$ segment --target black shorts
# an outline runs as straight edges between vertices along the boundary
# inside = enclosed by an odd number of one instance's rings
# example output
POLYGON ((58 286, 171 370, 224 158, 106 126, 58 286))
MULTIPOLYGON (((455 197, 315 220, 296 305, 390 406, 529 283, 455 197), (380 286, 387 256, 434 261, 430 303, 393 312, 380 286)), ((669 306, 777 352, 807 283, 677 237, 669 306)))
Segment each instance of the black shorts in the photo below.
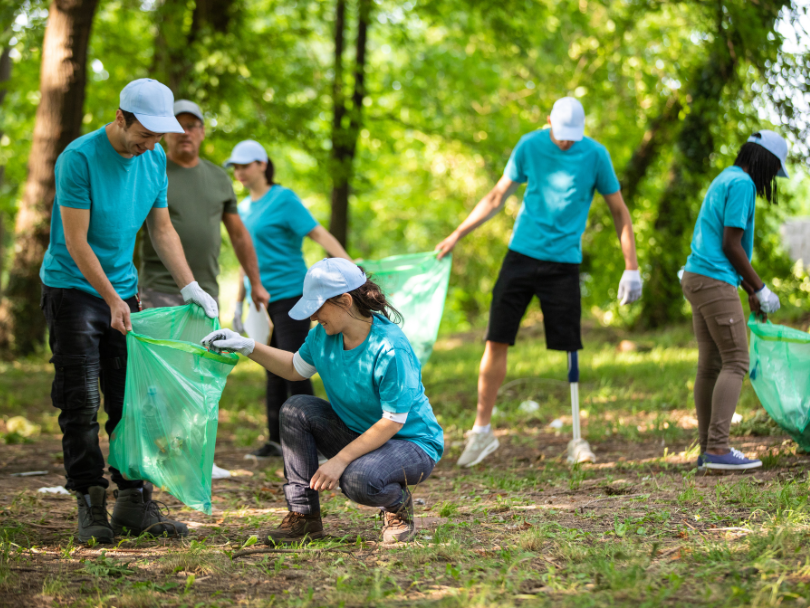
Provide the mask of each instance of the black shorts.
POLYGON ((581 298, 579 276, 579 264, 543 261, 509 250, 503 262, 493 293, 486 340, 505 344, 514 345, 521 321, 530 302, 534 296, 538 297, 543 315, 547 349, 573 352, 582 349, 581 334, 581 298))

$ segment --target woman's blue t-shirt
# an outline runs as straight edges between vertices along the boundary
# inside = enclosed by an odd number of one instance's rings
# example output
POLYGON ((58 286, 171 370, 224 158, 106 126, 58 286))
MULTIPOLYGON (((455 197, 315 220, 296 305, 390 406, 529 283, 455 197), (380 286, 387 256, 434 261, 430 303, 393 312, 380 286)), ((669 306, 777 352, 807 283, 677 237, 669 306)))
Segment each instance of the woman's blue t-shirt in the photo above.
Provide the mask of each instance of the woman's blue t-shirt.
POLYGON ((754 231, 756 187, 750 176, 739 167, 733 166, 725 169, 711 184, 706 194, 698 216, 691 245, 691 251, 684 270, 726 282, 736 287, 742 279, 722 250, 724 226, 744 229, 741 244, 750 261, 752 256, 754 231))
POLYGON ((240 216, 251 236, 257 257, 262 285, 270 293, 272 301, 296 297, 302 294, 304 278, 307 270, 302 251, 303 237, 317 227, 318 223, 293 191, 279 185, 273 185, 267 193, 257 201, 252 201, 248 196, 238 207, 240 216))
POLYGON ((350 350, 344 350, 343 334, 328 335, 320 324, 311 329, 304 344, 298 352, 303 361, 316 369, 323 381, 332 408, 349 428, 358 433, 363 433, 382 418, 383 411, 397 414, 408 413, 406 422, 394 438, 411 441, 423 449, 437 463, 443 452, 443 432, 434 414, 421 380, 421 366, 407 338, 398 326, 382 316, 374 314, 370 332, 364 342, 350 350))

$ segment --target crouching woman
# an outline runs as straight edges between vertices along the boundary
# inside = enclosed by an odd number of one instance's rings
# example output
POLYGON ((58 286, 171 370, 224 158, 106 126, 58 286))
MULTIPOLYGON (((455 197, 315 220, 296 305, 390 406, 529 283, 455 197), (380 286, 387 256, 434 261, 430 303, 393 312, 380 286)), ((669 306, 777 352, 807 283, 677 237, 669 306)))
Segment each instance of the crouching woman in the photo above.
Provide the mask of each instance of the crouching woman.
POLYGON ((443 432, 435 417, 421 381, 421 367, 407 338, 395 322, 402 317, 390 306, 380 288, 354 263, 333 257, 314 264, 305 275, 303 295, 288 314, 295 320, 310 318, 318 323, 309 333, 303 346, 295 353, 262 345, 224 328, 211 333, 201 341, 207 348, 240 352, 275 374, 291 381, 299 381, 320 373, 329 401, 307 395, 294 395, 283 404, 280 416, 281 443, 287 482, 284 487, 289 513, 267 539, 270 544, 299 542, 324 536, 318 493, 339 487, 346 496, 358 504, 379 507, 383 513, 382 538, 385 543, 410 541, 415 535, 412 498, 408 487, 426 480, 443 453, 443 432), (329 460, 319 467, 318 450, 329 460))

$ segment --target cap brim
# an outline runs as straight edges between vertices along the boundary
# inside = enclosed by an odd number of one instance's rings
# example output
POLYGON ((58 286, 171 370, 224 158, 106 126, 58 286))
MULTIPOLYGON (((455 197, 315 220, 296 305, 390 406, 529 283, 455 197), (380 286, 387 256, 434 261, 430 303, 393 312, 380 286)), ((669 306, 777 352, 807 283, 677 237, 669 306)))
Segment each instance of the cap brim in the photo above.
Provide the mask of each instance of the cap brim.
POLYGON ((243 165, 247 165, 253 162, 264 162, 259 159, 254 159, 256 158, 251 159, 243 158, 231 157, 223 163, 223 167, 229 167, 235 164, 243 165))
POLYGON ((287 314, 294 320, 303 320, 308 319, 318 310, 322 307, 326 300, 323 298, 319 298, 309 299, 302 296, 287 314))
POLYGON ((779 171, 777 172, 777 176, 787 178, 789 178, 789 174, 781 163, 780 162, 781 167, 779 171))
POLYGON ((552 123, 552 130, 555 139, 559 141, 581 141, 584 136, 584 128, 580 129, 567 127, 555 127, 552 123))
POLYGON ((162 117, 139 114, 135 113, 135 117, 145 128, 155 133, 184 133, 184 130, 174 116, 166 117, 162 117))

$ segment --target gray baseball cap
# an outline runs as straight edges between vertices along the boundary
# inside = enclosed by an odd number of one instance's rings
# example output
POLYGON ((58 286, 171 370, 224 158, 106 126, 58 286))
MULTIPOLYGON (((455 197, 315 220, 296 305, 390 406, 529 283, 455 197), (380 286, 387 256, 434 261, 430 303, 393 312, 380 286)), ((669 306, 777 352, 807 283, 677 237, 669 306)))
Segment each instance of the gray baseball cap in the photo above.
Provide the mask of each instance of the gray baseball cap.
POLYGON ((204 122, 204 116, 199 106, 195 103, 189 100, 181 99, 174 102, 173 109, 175 117, 183 113, 188 113, 193 115, 199 119, 199 120, 204 122))

